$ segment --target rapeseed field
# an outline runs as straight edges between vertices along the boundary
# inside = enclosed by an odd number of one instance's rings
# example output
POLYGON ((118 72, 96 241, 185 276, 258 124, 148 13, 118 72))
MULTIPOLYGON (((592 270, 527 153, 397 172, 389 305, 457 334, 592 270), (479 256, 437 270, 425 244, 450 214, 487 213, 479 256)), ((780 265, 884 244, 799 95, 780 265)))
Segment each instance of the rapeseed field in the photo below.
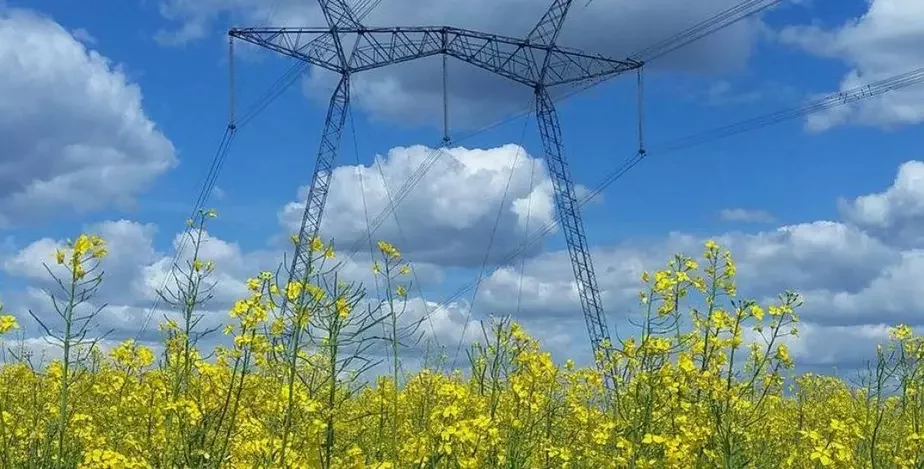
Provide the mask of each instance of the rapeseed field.
POLYGON ((786 344, 798 333, 800 296, 786 291, 768 305, 737 297, 733 256, 711 241, 698 258, 676 255, 662 270, 641 276, 640 318, 633 333, 597 352, 597 361, 616 378, 608 394, 598 368, 555 362, 520 325, 502 317, 484 325, 480 340, 467 348, 465 373, 428 365, 412 373, 401 371, 401 360, 417 333, 416 322, 405 317, 410 268, 396 247, 380 241, 374 271, 381 284, 380 300, 372 301, 361 285, 341 281, 333 271, 338 258, 332 247, 317 239, 311 243, 312 269, 305 279, 292 281, 279 272, 257 272, 247 283, 250 295, 235 302, 224 330, 204 331, 202 308, 209 296, 214 265, 198 253, 210 210, 189 221, 193 258, 177 271, 174 284, 159 294, 177 314, 159 324, 164 345, 156 351, 129 339, 104 353, 93 318, 97 312, 86 308, 105 278, 106 242, 94 235, 81 235, 48 259, 69 275, 57 277, 59 291, 53 292, 54 320, 36 317, 46 336, 55 338, 60 358, 39 365, 13 335, 28 312, 0 311, 0 331, 7 360, 0 371, 0 466, 7 468, 832 468, 924 468, 924 340, 903 324, 891 328, 890 341, 871 351, 868 372, 855 380, 796 373, 786 344), (368 378, 372 357, 385 346, 384 375, 368 378), (210 334, 227 336, 226 346, 207 350, 199 343, 210 334))

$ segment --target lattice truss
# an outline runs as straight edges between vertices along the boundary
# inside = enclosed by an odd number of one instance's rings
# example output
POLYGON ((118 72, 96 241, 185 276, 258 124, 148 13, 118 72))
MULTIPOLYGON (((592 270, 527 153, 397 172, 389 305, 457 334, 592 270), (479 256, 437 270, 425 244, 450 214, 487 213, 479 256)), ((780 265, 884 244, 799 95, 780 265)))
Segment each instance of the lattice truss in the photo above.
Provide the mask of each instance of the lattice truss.
MULTIPOLYGON (((331 98, 290 274, 295 278, 305 277, 309 269, 310 256, 305 248, 310 240, 318 236, 331 176, 350 102, 350 76, 356 73, 435 55, 453 57, 532 88, 535 94, 536 113, 549 171, 552 180, 559 221, 565 235, 582 308, 593 348, 609 358, 610 347, 600 347, 610 342, 609 335, 575 190, 562 143, 561 130, 549 87, 609 77, 641 68, 642 61, 630 59, 616 59, 558 46, 556 41, 573 0, 556 0, 525 39, 510 37, 451 27, 399 27, 365 28, 345 0, 318 0, 328 27, 316 28, 280 28, 268 27, 231 29, 230 36, 337 73, 340 80, 331 98), (344 37, 355 38, 355 44, 348 54, 344 46, 344 37)), ((612 374, 604 370, 606 386, 610 388, 614 385, 612 374)))

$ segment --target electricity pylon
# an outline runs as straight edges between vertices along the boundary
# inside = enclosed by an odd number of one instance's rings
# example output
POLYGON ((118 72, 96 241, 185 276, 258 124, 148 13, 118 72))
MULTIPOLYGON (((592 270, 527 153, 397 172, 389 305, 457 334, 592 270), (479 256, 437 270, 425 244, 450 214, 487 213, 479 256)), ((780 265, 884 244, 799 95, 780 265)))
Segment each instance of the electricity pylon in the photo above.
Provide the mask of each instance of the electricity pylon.
MULTIPOLYGON (((611 347, 600 347, 610 338, 572 178, 564 152, 559 120, 549 91, 550 87, 616 75, 641 68, 642 62, 631 59, 615 59, 558 46, 556 41, 573 0, 556 0, 525 39, 504 36, 451 27, 364 27, 344 0, 318 0, 328 27, 318 28, 286 28, 280 27, 236 28, 228 31, 231 36, 337 73, 340 79, 332 95, 290 272, 293 279, 307 278, 311 256, 307 246, 318 234, 330 183, 331 175, 350 101, 350 78, 356 73, 439 54, 459 59, 532 88, 535 94, 536 112, 560 222, 564 232, 586 324, 594 351, 601 351, 608 363, 611 347), (344 37, 353 37, 355 43, 348 56, 344 44, 344 37)), ((615 383, 609 367, 604 367, 605 386, 612 390, 615 383)))

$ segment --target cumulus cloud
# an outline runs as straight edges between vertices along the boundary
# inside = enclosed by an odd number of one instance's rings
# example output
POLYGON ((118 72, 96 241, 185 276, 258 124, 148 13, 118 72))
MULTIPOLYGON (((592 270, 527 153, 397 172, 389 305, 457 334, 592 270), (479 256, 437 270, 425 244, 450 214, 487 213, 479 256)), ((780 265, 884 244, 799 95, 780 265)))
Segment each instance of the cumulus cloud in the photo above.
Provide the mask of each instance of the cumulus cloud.
POLYGON ((842 199, 839 203, 841 211, 847 219, 891 243, 909 247, 924 247, 924 162, 910 161, 901 165, 891 186, 882 192, 861 196, 852 200, 842 199))
MULTIPOLYGON (((38 368, 40 368, 45 365, 56 359, 61 359, 63 356, 63 351, 59 344, 53 336, 37 336, 25 338, 11 347, 14 350, 18 353, 21 351, 30 357, 31 363, 38 368)), ((107 354, 119 345, 121 341, 106 339, 96 340, 96 346, 105 354, 107 354)), ((158 355, 163 349, 162 345, 157 342, 151 342, 139 340, 138 344, 150 348, 158 355)))
MULTIPOLYGON (((620 58, 630 56, 736 4, 738 0, 710 0, 691 3, 679 0, 657 2, 598 0, 585 7, 577 3, 572 7, 559 40, 560 44, 620 58)), ((396 0, 373 11, 364 22, 370 26, 397 25, 447 25, 524 38, 552 3, 547 0, 479 0, 460 2, 433 2, 418 0, 396 0)), ((355 102, 378 118, 432 123, 442 107, 442 82, 440 60, 428 59, 356 75, 353 86, 355 102)), ((321 26, 325 24, 316 2, 285 0, 269 3, 252 0, 218 1, 164 0, 160 11, 174 26, 159 33, 161 41, 181 42, 203 37, 219 17, 229 17, 235 25, 321 26)), ((524 107, 531 95, 530 90, 465 64, 452 61, 450 82, 452 122, 456 126, 481 125, 485 119, 524 107)), ((684 70, 711 71, 740 67, 747 61, 760 28, 758 20, 746 20, 662 58, 650 66, 684 70)), ((325 105, 334 78, 330 74, 311 72, 304 88, 325 105)))
MULTIPOLYGON (((96 333, 108 333, 106 339, 117 340, 138 337, 143 340, 156 341, 159 336, 157 326, 165 317, 179 319, 179 311, 159 299, 156 292, 167 287, 176 290, 170 267, 175 264, 187 270, 193 256, 193 243, 186 232, 173 235, 171 250, 159 253, 154 247, 157 226, 119 219, 86 226, 83 231, 99 235, 107 241, 109 254, 101 263, 105 278, 96 295, 80 307, 79 314, 91 313, 102 307, 94 320, 96 333)), ((201 329, 218 328, 229 321, 228 310, 234 301, 247 296, 246 279, 264 270, 275 271, 283 257, 283 251, 271 249, 243 251, 238 244, 219 238, 214 233, 204 232, 200 242, 198 258, 214 262, 215 269, 207 281, 211 298, 202 308, 201 329)), ((26 287, 18 290, 3 289, 4 302, 10 311, 16 311, 32 338, 43 331, 26 312, 31 311, 54 331, 60 321, 47 294, 52 291, 60 297, 59 287, 42 263, 61 279, 68 279, 66 268, 55 264, 53 252, 66 245, 66 240, 42 238, 20 247, 2 259, 0 266, 7 274, 27 281, 26 287)), ((425 305, 417 295, 412 295, 409 318, 423 318, 425 310, 432 313, 425 331, 428 337, 446 339, 465 316, 466 304, 449 304, 437 311, 435 302, 425 305)), ((371 300, 376 292, 370 259, 336 259, 342 263, 338 273, 340 279, 364 283, 371 300)), ((415 278, 425 278, 429 284, 440 283, 443 271, 434 266, 423 263, 414 266, 415 278)))
MULTIPOLYGON (((826 29, 816 25, 786 27, 779 33, 782 42, 794 45, 818 56, 836 58, 845 62, 851 69, 842 80, 839 91, 843 91, 907 72, 924 59, 924 53, 919 45, 924 38, 924 4, 916 0, 869 0, 868 9, 860 18, 851 19, 838 28, 826 29)), ((920 123, 924 118, 924 90, 909 88, 815 114, 807 119, 808 130, 821 131, 843 124, 861 124, 893 127, 898 125, 920 123)))
MULTIPOLYGON (((134 294, 126 281, 137 276, 142 266, 155 260, 157 256, 152 243, 157 228, 151 224, 142 224, 126 220, 104 222, 88 226, 87 232, 99 235, 107 240, 109 255, 104 265, 105 276, 112 278, 113 286, 102 291, 108 295, 107 300, 124 301, 134 294)), ((49 238, 42 238, 27 245, 4 261, 3 266, 6 271, 13 275, 26 278, 38 285, 53 286, 54 282, 44 265, 60 278, 66 278, 67 272, 64 266, 58 266, 53 259, 55 251, 66 246, 66 240, 57 240, 49 238)))
MULTIPOLYGON (((427 174, 398 205, 397 216, 389 214, 374 235, 374 239, 385 239, 399 246, 411 261, 469 267, 481 264, 489 241, 494 236, 489 262, 498 262, 523 243, 527 227, 530 233, 554 221, 552 185, 542 160, 532 157, 516 144, 490 149, 471 149, 460 147, 442 150, 427 174)), ((371 221, 389 205, 389 198, 399 198, 398 189, 435 150, 421 146, 394 148, 369 166, 341 166, 334 170, 321 230, 325 238, 332 238, 342 250, 358 244, 364 250, 367 236, 366 210, 371 221)), ((287 232, 296 232, 299 228, 308 188, 300 189, 299 201, 288 203, 280 214, 280 219, 287 232)), ((538 243, 527 251, 527 255, 535 254, 542 246, 538 243)))
MULTIPOLYGON (((85 314, 105 305, 96 320, 101 331, 113 330, 113 339, 133 337, 150 316, 149 333, 156 331, 156 324, 167 314, 175 314, 170 307, 162 302, 155 309, 156 290, 163 288, 174 254, 158 252, 154 247, 155 225, 123 220, 104 222, 86 226, 85 232, 99 235, 106 240, 109 254, 101 264, 104 280, 96 295, 81 308, 85 314)), ((66 240, 43 238, 30 243, 4 259, 2 267, 8 274, 28 280, 28 286, 22 291, 10 292, 10 307, 19 311, 33 311, 39 317, 54 325, 56 315, 47 293, 52 292, 60 297, 59 287, 46 268, 66 282, 68 275, 66 269, 54 263, 54 251, 66 245, 66 240)), ((200 251, 201 258, 214 260, 217 266, 213 280, 218 280, 213 299, 205 308, 223 310, 235 299, 247 293, 243 283, 247 274, 252 275, 257 271, 243 273, 247 269, 266 264, 266 254, 259 251, 243 255, 237 245, 209 236, 207 232, 200 251)), ((177 263, 182 266, 191 257, 192 251, 187 245, 177 263)), ((217 318, 218 324, 227 317, 226 313, 214 311, 206 316, 217 318)), ((174 242, 174 249, 180 243, 181 233, 174 242)), ((215 321, 204 321, 204 325, 215 321)))
POLYGON ((917 249, 900 252, 900 261, 885 268, 863 288, 856 291, 848 291, 836 289, 826 289, 810 290, 806 292, 807 305, 813 320, 823 324, 852 325, 865 323, 869 321, 879 321, 891 324, 903 323, 912 324, 922 324, 920 313, 924 308, 924 299, 920 294, 920 279, 924 272, 924 251, 917 249))
MULTIPOLYGON (((752 233, 728 233, 715 235, 714 239, 734 253, 738 266, 738 276, 743 294, 755 297, 773 296, 787 288, 849 292, 860 291, 881 275, 884 269, 901 264, 901 254, 852 226, 834 222, 815 222, 781 227, 775 230, 752 233)), ((553 316, 560 317, 580 314, 580 303, 567 251, 545 252, 525 262, 521 281, 520 267, 503 267, 493 272, 481 285, 478 300, 486 308, 499 312, 509 312, 520 309, 524 316, 535 317, 553 316)), ((642 272, 664 268, 671 255, 680 252, 695 256, 700 255, 707 237, 674 233, 660 240, 643 242, 638 240, 628 241, 617 245, 592 249, 593 262, 605 307, 617 321, 623 321, 626 314, 637 309, 637 294, 642 285, 639 279, 642 272)))
POLYGON ((140 88, 129 81, 121 71, 98 52, 91 50, 52 20, 24 10, 0 10, 0 142, 0 225, 23 224, 65 208, 83 212, 116 204, 123 206, 133 203, 133 195, 176 164, 173 146, 142 110, 140 88))

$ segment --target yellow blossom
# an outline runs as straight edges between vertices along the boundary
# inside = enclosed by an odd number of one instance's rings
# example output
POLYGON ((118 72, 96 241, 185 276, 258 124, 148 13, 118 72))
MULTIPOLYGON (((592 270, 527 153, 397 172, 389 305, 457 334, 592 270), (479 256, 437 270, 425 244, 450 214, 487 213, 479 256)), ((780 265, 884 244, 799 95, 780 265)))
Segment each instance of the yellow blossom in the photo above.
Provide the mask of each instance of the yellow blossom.
POLYGON ((340 297, 335 301, 335 305, 336 313, 341 319, 346 319, 350 312, 350 306, 346 298, 340 297))
POLYGON ((382 254, 393 259, 398 259, 401 255, 399 251, 391 244, 385 241, 377 241, 378 248, 382 254))
POLYGON ((5 334, 11 330, 19 327, 18 323, 15 317, 11 315, 2 315, 0 318, 0 334, 5 334))

